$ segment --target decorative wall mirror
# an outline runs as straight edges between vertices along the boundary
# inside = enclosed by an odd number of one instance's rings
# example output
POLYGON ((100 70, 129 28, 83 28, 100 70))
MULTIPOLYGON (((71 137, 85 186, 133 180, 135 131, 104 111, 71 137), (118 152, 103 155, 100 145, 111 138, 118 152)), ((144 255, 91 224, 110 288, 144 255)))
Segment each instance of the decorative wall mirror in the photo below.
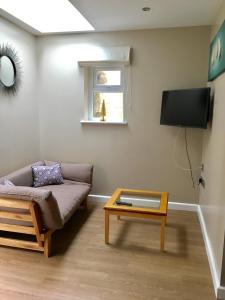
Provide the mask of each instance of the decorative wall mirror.
POLYGON ((8 45, 0 45, 0 90, 4 93, 10 94, 14 94, 17 92, 19 85, 21 81, 21 66, 19 58, 14 48, 7 44, 8 45))

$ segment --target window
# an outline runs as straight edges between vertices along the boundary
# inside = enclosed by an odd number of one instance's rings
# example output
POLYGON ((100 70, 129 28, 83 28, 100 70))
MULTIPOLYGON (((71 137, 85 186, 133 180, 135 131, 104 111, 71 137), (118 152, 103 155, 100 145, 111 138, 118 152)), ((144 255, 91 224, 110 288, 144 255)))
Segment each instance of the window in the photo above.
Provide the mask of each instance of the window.
POLYGON ((80 123, 96 123, 105 124, 109 123, 126 125, 127 108, 131 107, 132 91, 130 83, 131 78, 130 59, 131 48, 129 46, 119 47, 111 47, 91 46, 87 47, 85 44, 85 48, 81 48, 81 54, 78 60, 78 65, 82 68, 84 88, 83 92, 84 98, 84 116, 80 123))
POLYGON ((89 94, 88 97, 89 103, 88 108, 88 119, 93 121, 124 122, 124 98, 125 94, 124 83, 124 69, 120 67, 110 68, 97 68, 90 68, 89 94))

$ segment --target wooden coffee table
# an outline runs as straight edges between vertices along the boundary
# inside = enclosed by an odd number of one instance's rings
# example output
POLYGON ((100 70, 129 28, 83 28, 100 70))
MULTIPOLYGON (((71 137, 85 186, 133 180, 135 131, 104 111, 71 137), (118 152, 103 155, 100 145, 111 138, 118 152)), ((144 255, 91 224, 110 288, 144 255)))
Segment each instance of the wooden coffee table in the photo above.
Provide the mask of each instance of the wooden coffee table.
POLYGON ((115 191, 104 207, 105 213, 105 243, 108 244, 109 242, 109 215, 117 215, 118 219, 120 219, 120 216, 125 216, 139 218, 146 218, 159 220, 161 222, 160 237, 160 246, 161 250, 164 250, 165 232, 166 221, 167 217, 168 199, 168 192, 158 192, 147 190, 138 190, 118 188, 115 191), (125 205, 121 202, 130 203, 131 206, 125 205))

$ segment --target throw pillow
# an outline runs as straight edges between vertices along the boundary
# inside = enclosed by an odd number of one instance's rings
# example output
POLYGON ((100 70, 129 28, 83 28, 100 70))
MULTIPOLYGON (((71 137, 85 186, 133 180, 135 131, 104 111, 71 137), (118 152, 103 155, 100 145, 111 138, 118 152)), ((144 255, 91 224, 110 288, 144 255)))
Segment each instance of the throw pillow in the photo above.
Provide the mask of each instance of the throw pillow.
POLYGON ((4 179, 3 184, 4 185, 10 187, 15 186, 10 180, 6 179, 4 179))
POLYGON ((39 187, 48 185, 61 184, 63 183, 63 179, 61 171, 61 165, 59 164, 54 164, 56 165, 48 166, 32 166, 33 176, 34 181, 33 182, 33 186, 35 187, 39 187))

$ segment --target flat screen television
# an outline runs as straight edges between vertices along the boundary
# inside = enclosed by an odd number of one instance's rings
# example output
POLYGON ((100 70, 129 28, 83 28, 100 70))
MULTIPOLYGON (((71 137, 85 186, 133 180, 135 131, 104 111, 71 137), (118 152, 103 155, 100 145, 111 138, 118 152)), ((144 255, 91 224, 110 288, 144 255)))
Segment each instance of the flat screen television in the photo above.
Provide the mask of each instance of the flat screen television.
POLYGON ((163 125, 179 126, 188 127, 203 128, 207 128, 207 123, 209 118, 210 98, 210 88, 198 88, 196 89, 172 90, 164 91, 162 98, 161 117, 160 124, 163 125))

